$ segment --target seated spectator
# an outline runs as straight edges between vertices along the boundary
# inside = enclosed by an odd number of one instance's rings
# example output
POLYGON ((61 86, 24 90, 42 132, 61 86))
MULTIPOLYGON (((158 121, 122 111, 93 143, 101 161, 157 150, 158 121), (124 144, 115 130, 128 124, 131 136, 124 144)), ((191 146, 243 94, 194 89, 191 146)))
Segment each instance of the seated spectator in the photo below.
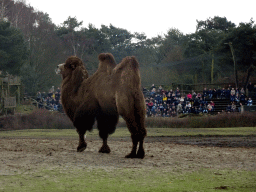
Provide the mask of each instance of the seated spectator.
POLYGON ((235 90, 235 95, 240 95, 240 91, 237 87, 235 90))
POLYGON ((236 106, 235 102, 232 102, 231 108, 231 112, 235 112, 236 110, 236 106))
POLYGON ((248 99, 249 98, 245 97, 244 105, 247 105, 248 103, 248 99))
POLYGON ((204 101, 208 95, 208 92, 206 88, 204 88, 202 98, 203 96, 204 101))
POLYGON ((177 106, 177 112, 178 114, 183 112, 183 109, 181 103, 179 101, 179 104, 177 106))
POLYGON ((160 103, 159 108, 161 112, 162 115, 164 108, 162 104, 163 103, 160 103))
POLYGON ((169 93, 172 97, 173 91, 171 88, 170 91, 166 94, 168 95, 169 93))
POLYGON ((201 102, 199 103, 203 105, 203 106, 208 104, 209 103, 205 100, 204 100, 201 98, 199 102, 201 102))
POLYGON ((201 93, 198 93, 197 96, 199 100, 203 97, 202 96, 201 93))
POLYGON ((196 114, 196 111, 194 106, 192 106, 191 109, 191 113, 196 114))
POLYGON ((192 99, 195 100, 197 95, 195 91, 193 89, 192 91, 192 99))
POLYGON ((150 112, 149 108, 147 108, 147 114, 146 112, 147 116, 147 117, 151 117, 152 115, 151 110, 150 112))
POLYGON ((203 113, 203 105, 201 103, 198 108, 198 111, 199 113, 203 113))
POLYGON ((227 99, 230 98, 231 92, 230 94, 230 89, 228 87, 225 93, 226 95, 225 96, 227 99))
POLYGON ((233 87, 230 92, 231 96, 232 94, 235 95, 236 93, 236 91, 233 87))
POLYGON ((210 88, 208 91, 208 95, 209 99, 212 99, 213 95, 213 92, 210 88))
POLYGON ((154 84, 153 83, 150 89, 151 91, 154 87, 155 90, 156 88, 154 84))
POLYGON ((215 105, 216 104, 212 101, 211 100, 210 104, 212 107, 212 111, 214 111, 215 105))
POLYGON ((190 93, 187 94, 187 98, 190 102, 192 99, 192 94, 190 93))
POLYGON ((207 106, 208 113, 209 112, 213 111, 212 110, 212 105, 209 103, 207 106))
POLYGON ((161 85, 160 85, 158 89, 158 91, 161 95, 163 89, 161 85))
POLYGON ((166 117, 167 113, 167 110, 165 108, 162 113, 162 116, 165 117, 166 117))
POLYGON ((42 98, 45 99, 46 99, 47 96, 45 92, 42 92, 42 98))
POLYGON ((251 98, 249 98, 247 102, 247 106, 252 106, 253 102, 251 98))
POLYGON ((245 96, 245 92, 244 88, 241 88, 240 92, 241 96, 243 93, 245 96))
POLYGON ((167 109, 167 103, 165 101, 163 104, 164 109, 167 109))
POLYGON ((59 103, 58 111, 63 113, 64 111, 63 110, 63 106, 60 104, 59 103))
POLYGON ((241 92, 240 99, 240 103, 241 101, 243 105, 245 101, 245 95, 242 93, 241 92))
MULTIPOLYGON (((221 89, 217 89, 216 93, 217 91, 217 99, 220 99, 221 97, 221 91, 222 93, 221 89)), ((224 95, 225 95, 225 94, 224 93, 224 95)))
POLYGON ((159 94, 157 94, 156 98, 154 99, 156 99, 158 104, 162 103, 163 101, 162 96, 159 94))
POLYGON ((205 104, 203 105, 202 106, 202 112, 204 113, 208 113, 207 105, 205 104))
POLYGON ((235 95, 235 102, 238 103, 240 102, 239 97, 239 95, 235 95))
POLYGON ((170 92, 169 92, 167 96, 167 104, 171 104, 172 102, 172 96, 170 92))
POLYGON ((198 107, 200 104, 198 98, 196 96, 196 100, 195 98, 193 106, 198 107))
POLYGON ((215 89, 213 89, 212 93, 213 91, 213 98, 216 99, 217 97, 217 90, 215 89))
POLYGON ((229 103, 228 106, 226 108, 226 112, 231 112, 231 107, 229 103))
POLYGON ((179 88, 177 88, 175 92, 175 95, 178 99, 179 97, 180 99, 181 95, 179 88))
POLYGON ((157 108, 156 109, 156 105, 153 105, 151 109, 152 116, 153 114, 155 116, 157 108))
POLYGON ((163 98, 163 102, 167 102, 167 98, 168 99, 165 93, 163 93, 162 100, 163 98))
POLYGON ((48 93, 48 97, 51 98, 53 94, 52 91, 49 91, 48 93))
POLYGON ((53 110, 56 111, 58 110, 58 105, 54 104, 53 105, 53 110))
POLYGON ((226 92, 225 88, 222 88, 220 96, 221 99, 225 99, 226 97, 226 92))
POLYGON ((156 92, 155 88, 153 88, 150 93, 150 95, 151 97, 155 97, 156 92))
POLYGON ((38 102, 42 99, 41 92, 38 92, 37 95, 36 101, 38 102))
POLYGON ((242 103, 240 102, 238 109, 239 112, 242 113, 244 112, 244 107, 242 103))
POLYGON ((231 94, 230 97, 230 101, 233 102, 235 101, 235 94, 231 94))
POLYGON ((150 100, 147 105, 148 105, 149 110, 151 110, 154 104, 152 100, 150 100))

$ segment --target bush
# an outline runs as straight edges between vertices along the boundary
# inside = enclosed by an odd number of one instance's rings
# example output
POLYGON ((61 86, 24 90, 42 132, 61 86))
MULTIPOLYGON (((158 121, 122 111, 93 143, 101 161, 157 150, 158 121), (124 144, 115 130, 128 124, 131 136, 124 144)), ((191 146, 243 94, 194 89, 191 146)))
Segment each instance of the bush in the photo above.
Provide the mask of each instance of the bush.
POLYGON ((19 115, 9 116, 1 118, 0 123, 0 129, 5 130, 10 130, 29 129, 68 129, 73 128, 73 124, 72 123, 66 115, 56 112, 46 111, 48 110, 42 109, 35 109, 33 112, 27 115, 19 115))
POLYGON ((189 116, 181 118, 175 117, 166 118, 162 117, 156 117, 146 118, 146 127, 159 128, 211 128, 232 127, 256 127, 256 122, 255 113, 249 112, 244 112, 243 114, 237 113, 220 114, 216 115, 194 116, 189 116))
MULTIPOLYGON (((256 127, 256 122, 255 113, 249 112, 245 112, 242 114, 238 113, 220 114, 214 116, 210 115, 200 116, 187 116, 182 118, 174 117, 167 118, 161 117, 156 117, 146 118, 146 127, 150 128, 211 128, 234 127, 256 127)), ((71 121, 66 115, 61 113, 48 111, 44 109, 35 109, 33 112, 27 115, 18 115, 3 117, 0 120, 0 129, 3 130, 33 129, 73 129, 74 127, 71 121)), ((124 120, 120 120, 117 126, 120 127, 126 127, 126 124, 124 120)), ((97 126, 95 122, 95 127, 97 126)))

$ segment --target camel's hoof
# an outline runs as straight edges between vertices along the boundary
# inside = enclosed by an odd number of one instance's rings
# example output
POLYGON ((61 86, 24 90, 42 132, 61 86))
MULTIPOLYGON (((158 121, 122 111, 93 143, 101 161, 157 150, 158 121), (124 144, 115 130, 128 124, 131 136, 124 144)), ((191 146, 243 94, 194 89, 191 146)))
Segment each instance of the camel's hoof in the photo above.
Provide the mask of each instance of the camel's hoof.
POLYGON ((108 145, 104 145, 100 148, 99 152, 102 153, 110 153, 111 150, 110 149, 108 145))
POLYGON ((137 153, 136 157, 139 158, 143 159, 145 157, 145 153, 143 149, 141 151, 140 149, 137 153))
POLYGON ((84 143, 80 144, 77 148, 77 152, 82 152, 86 149, 87 145, 86 143, 84 143))
POLYGON ((131 152, 131 153, 125 156, 125 158, 137 158, 137 157, 136 153, 131 152))

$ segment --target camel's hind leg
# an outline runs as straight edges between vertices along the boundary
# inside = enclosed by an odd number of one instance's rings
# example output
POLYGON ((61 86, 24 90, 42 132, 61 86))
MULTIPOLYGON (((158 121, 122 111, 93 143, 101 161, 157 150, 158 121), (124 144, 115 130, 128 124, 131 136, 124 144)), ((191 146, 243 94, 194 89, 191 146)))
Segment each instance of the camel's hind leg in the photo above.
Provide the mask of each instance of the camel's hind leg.
POLYGON ((145 153, 143 145, 144 139, 146 135, 146 130, 144 126, 144 122, 140 122, 145 120, 144 119, 140 120, 138 117, 133 119, 130 118, 126 120, 128 128, 131 133, 132 142, 133 144, 131 152, 127 155, 124 157, 129 158, 143 158, 145 157, 145 153), (137 152, 137 146, 139 142, 139 148, 137 152))
POLYGON ((143 94, 138 91, 134 96, 134 100, 129 100, 127 96, 122 94, 117 94, 117 100, 116 98, 118 112, 124 119, 131 134, 132 144, 132 148, 131 152, 127 155, 124 157, 129 158, 143 158, 145 157, 145 153, 143 145, 144 139, 146 135, 145 122, 145 105, 144 98, 143 94), (137 148, 139 142, 139 148, 137 153, 137 148))

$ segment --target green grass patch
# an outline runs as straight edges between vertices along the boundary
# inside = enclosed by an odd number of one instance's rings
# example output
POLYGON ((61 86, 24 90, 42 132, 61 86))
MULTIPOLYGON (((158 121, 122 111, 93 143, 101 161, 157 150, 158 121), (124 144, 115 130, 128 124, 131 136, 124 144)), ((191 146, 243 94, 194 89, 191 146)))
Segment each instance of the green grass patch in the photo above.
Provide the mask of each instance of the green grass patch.
POLYGON ((21 105, 17 105, 15 111, 15 113, 25 114, 29 114, 33 112, 36 108, 35 106, 31 105, 25 105, 19 104, 21 105))
MULTIPOLYGON (((220 135, 224 136, 233 135, 242 135, 240 136, 255 135, 256 133, 256 127, 238 127, 234 128, 147 128, 148 136, 203 136, 220 135)), ((2 131, 0 131, 0 137, 39 137, 37 138, 44 137, 53 137, 57 138, 70 137, 77 137, 76 129, 27 129, 25 130, 2 131)), ((131 136, 127 128, 117 128, 114 134, 111 135, 111 137, 122 137, 131 136)), ((91 132, 87 132, 87 137, 94 137, 98 136, 98 131, 99 130, 95 129, 91 132)))
POLYGON ((18 192, 28 191, 32 192, 39 191, 109 191, 138 191, 140 192, 153 191, 157 192, 168 191, 182 192, 187 191, 205 191, 209 192, 218 190, 219 189, 225 189, 225 191, 236 191, 251 192, 256 190, 256 172, 246 171, 222 170, 201 169, 201 170, 193 172, 166 172, 162 170, 154 169, 149 170, 145 169, 134 169, 128 168, 107 170, 96 168, 85 168, 76 170, 69 168, 71 169, 65 169, 44 170, 32 173, 27 172, 19 175, 7 176, 0 176, 0 191, 20 191, 18 192))

